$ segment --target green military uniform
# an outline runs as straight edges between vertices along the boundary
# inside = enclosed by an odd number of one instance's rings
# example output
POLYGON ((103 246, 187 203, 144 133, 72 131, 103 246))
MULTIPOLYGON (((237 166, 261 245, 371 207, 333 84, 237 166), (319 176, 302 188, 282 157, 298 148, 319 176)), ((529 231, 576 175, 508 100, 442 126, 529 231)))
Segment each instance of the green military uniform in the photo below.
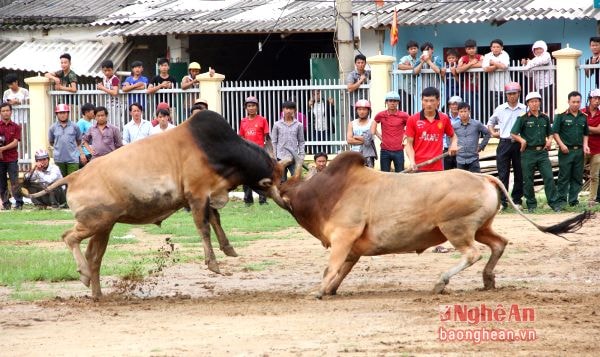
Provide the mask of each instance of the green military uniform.
POLYGON ((569 148, 569 153, 564 154, 560 149, 558 153, 559 165, 559 172, 557 190, 559 205, 564 206, 568 202, 570 206, 578 205, 578 195, 582 187, 584 166, 583 137, 589 135, 589 129, 586 115, 580 111, 575 115, 568 111, 556 115, 553 123, 552 130, 553 134, 558 134, 563 143, 569 148))
POLYGON ((65 75, 63 71, 59 70, 54 73, 54 75, 60 79, 61 86, 62 85, 68 87, 74 82, 77 83, 78 81, 78 77, 74 71, 70 70, 69 69, 69 73, 65 75))
POLYGON ((534 189, 534 175, 536 168, 542 176, 544 184, 544 189, 548 204, 555 210, 559 208, 551 164, 549 158, 548 153, 545 149, 546 142, 546 138, 551 136, 551 126, 549 117, 545 113, 540 113, 537 117, 529 111, 523 115, 518 117, 510 133, 520 135, 527 143, 527 148, 521 154, 521 163, 523 174, 523 187, 528 209, 535 209, 537 205, 534 189))

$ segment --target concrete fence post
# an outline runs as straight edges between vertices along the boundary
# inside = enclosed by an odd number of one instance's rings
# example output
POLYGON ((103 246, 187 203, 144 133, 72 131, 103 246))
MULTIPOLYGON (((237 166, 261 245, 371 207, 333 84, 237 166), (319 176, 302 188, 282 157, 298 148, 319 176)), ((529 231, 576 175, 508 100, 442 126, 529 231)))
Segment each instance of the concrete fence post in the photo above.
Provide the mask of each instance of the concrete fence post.
POLYGON ((225 76, 216 72, 211 78, 209 72, 200 74, 195 77, 199 81, 200 95, 203 99, 207 100, 209 109, 218 113, 222 115, 221 104, 221 84, 224 80, 225 76))
POLYGON ((49 127, 51 126, 53 116, 51 112, 51 99, 49 94, 50 82, 48 78, 38 76, 36 77, 30 77, 25 79, 25 83, 27 83, 29 87, 30 101, 29 99, 30 106, 29 121, 31 149, 32 154, 39 149, 49 149, 48 134, 49 127))
POLYGON ((381 55, 378 55, 367 58, 367 62, 371 69, 370 96, 372 111, 374 114, 385 109, 385 103, 384 99, 386 93, 392 90, 391 76, 392 68, 395 58, 391 56, 381 55))
MULTIPOLYGON (((385 102, 385 97, 386 93, 392 90, 391 73, 393 69, 392 66, 395 60, 395 57, 383 55, 378 55, 367 58, 367 62, 371 69, 370 98, 372 113, 371 117, 373 118, 377 113, 386 109, 385 102)), ((375 136, 375 145, 380 158, 380 153, 381 141, 375 136)), ((379 159, 375 164, 376 169, 380 168, 379 159)))
MULTIPOLYGON (((567 98, 569 93, 572 91, 578 90, 578 81, 579 75, 577 67, 579 59, 582 54, 582 51, 568 47, 552 52, 552 54, 556 60, 556 108, 555 113, 563 112, 568 109, 567 98)), ((585 93, 581 95, 585 97, 585 93)))

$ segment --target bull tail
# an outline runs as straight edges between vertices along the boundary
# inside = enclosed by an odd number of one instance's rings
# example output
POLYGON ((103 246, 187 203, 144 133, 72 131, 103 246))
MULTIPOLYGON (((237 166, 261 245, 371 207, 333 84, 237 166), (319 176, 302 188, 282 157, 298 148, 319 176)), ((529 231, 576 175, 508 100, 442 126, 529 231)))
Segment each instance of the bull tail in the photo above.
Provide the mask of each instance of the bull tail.
POLYGON ((36 198, 41 197, 49 193, 58 187, 59 187, 68 183, 69 176, 60 179, 56 181, 47 187, 43 190, 33 194, 26 193, 22 191, 23 196, 27 197, 28 198, 36 198))
POLYGON ((507 200, 515 211, 539 230, 545 233, 549 233, 560 237, 568 241, 573 241, 561 235, 563 234, 575 232, 581 228, 585 222, 592 218, 593 214, 587 210, 582 213, 556 224, 550 226, 546 226, 538 224, 525 215, 512 200, 510 195, 501 181, 495 177, 482 174, 481 176, 485 177, 488 181, 495 185, 507 198, 507 200))

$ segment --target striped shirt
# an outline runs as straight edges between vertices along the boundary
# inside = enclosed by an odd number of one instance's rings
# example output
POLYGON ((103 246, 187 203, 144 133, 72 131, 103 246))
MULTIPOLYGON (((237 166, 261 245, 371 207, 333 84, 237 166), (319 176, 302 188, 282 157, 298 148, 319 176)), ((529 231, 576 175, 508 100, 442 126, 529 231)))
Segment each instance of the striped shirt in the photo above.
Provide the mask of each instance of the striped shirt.
POLYGON ((290 158, 291 154, 287 151, 290 150, 299 155, 301 160, 304 160, 305 152, 305 143, 303 127, 301 123, 294 119, 293 121, 288 123, 283 120, 279 120, 273 125, 272 134, 272 141, 276 157, 279 160, 290 158))

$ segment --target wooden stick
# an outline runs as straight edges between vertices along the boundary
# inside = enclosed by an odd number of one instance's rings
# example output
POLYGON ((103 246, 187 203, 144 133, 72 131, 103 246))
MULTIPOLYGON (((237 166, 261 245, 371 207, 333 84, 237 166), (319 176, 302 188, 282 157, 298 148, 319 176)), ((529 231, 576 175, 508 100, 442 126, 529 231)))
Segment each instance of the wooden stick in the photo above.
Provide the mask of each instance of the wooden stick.
MULTIPOLYGON (((417 170, 421 167, 429 165, 442 159, 450 155, 450 154, 449 150, 442 154, 434 157, 428 160, 423 162, 416 165, 417 170)), ((413 168, 409 168, 402 171, 400 172, 403 173, 414 173, 416 170, 411 169, 413 168)), ((457 147, 457 153, 461 148, 462 147, 457 147)))

